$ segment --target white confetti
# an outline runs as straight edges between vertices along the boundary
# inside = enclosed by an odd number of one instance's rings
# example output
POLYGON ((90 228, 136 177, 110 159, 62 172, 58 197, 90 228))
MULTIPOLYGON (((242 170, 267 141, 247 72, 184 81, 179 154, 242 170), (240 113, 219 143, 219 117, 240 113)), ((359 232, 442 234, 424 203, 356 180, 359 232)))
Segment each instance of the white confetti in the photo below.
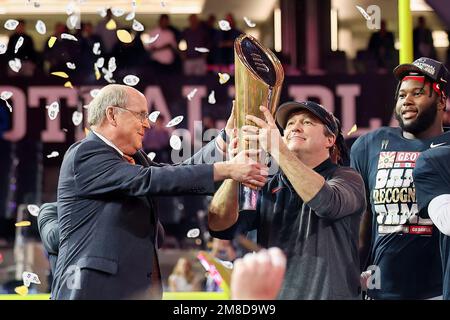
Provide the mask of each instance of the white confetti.
POLYGON ((59 112, 59 103, 56 101, 51 104, 52 105, 45 107, 49 110, 47 110, 49 118, 52 120, 56 119, 57 116, 59 112))
POLYGON ((134 19, 135 17, 135 12, 133 11, 131 12, 127 15, 125 19, 126 21, 130 21, 134 19))
POLYGON ((41 284, 41 283, 37 274, 25 271, 22 274, 23 281, 24 285, 28 288, 29 287, 31 283, 37 284, 41 284))
POLYGON ((166 127, 172 127, 177 125, 182 122, 182 120, 185 118, 182 116, 178 116, 174 118, 168 123, 167 123, 166 127))
POLYGON ((5 53, 7 49, 7 45, 4 43, 0 43, 0 55, 5 53))
POLYGON ((22 66, 21 61, 20 59, 16 58, 14 60, 10 60, 8 63, 10 68, 15 72, 19 72, 22 66))
POLYGON ((181 148, 181 141, 180 137, 176 136, 177 135, 172 135, 170 139, 170 146, 175 150, 180 150, 181 148))
POLYGON ((100 43, 99 42, 95 42, 97 43, 94 43, 93 48, 93 53, 96 55, 100 55, 101 53, 100 47, 100 43))
POLYGON ((12 113, 12 108, 10 104, 9 104, 7 100, 5 100, 6 105, 8 108, 10 113, 11 111, 12 113))
POLYGON ((208 103, 213 104, 217 103, 216 102, 215 96, 215 92, 216 91, 212 90, 208 97, 208 103))
POLYGON ((45 23, 41 20, 38 20, 36 23, 35 28, 38 33, 42 35, 45 35, 46 31, 46 27, 45 23))
POLYGON ((227 261, 221 260, 220 261, 224 267, 228 268, 229 269, 233 269, 233 263, 231 261, 227 261))
POLYGON ((220 84, 224 84, 230 79, 230 75, 226 73, 218 73, 219 77, 219 82, 220 84))
POLYGON ((154 123, 155 123, 160 113, 160 111, 156 111, 152 112, 149 116, 149 120, 154 123))
POLYGON ((119 8, 112 8, 111 11, 114 16, 118 17, 122 16, 125 12, 123 9, 119 8))
POLYGON ((97 10, 97 12, 102 18, 106 17, 107 13, 107 12, 106 8, 101 8, 97 10))
POLYGON ((208 48, 200 47, 195 47, 195 51, 203 53, 208 53, 210 50, 208 48))
POLYGON ((116 61, 115 57, 111 57, 108 62, 108 71, 111 72, 111 73, 115 71, 117 67, 116 62, 116 61))
POLYGON ((82 122, 83 118, 83 113, 79 111, 74 111, 74 113, 72 115, 72 121, 75 126, 81 125, 79 124, 82 122))
POLYGON ((144 27, 139 21, 135 20, 133 22, 132 29, 138 32, 144 31, 144 27))
POLYGON ((104 59, 105 58, 102 57, 98 58, 95 64, 98 68, 102 68, 104 64, 104 59))
POLYGON ((3 91, 2 93, 1 91, 0 98, 0 99, 5 100, 7 100, 11 98, 13 94, 12 92, 8 91, 3 91))
POLYGON ((160 1, 161 7, 165 7, 166 5, 167 4, 163 1, 160 1))
POLYGON ((370 14, 369 16, 366 11, 361 7, 357 5, 356 6, 356 7, 366 20, 371 20, 370 14))
POLYGON ((106 74, 105 73, 104 78, 108 83, 115 83, 115 81, 116 80, 112 79, 112 74, 106 74))
POLYGON ((55 158, 59 156, 59 152, 55 151, 52 151, 51 154, 47 155, 47 158, 55 158))
POLYGON ((100 91, 100 89, 92 89, 90 92, 91 97, 94 98, 95 98, 100 91))
POLYGON ((220 20, 219 23, 219 28, 223 31, 227 31, 231 30, 231 28, 229 22, 226 20, 220 20))
POLYGON ((76 69, 76 65, 75 64, 71 62, 67 62, 66 65, 69 69, 73 70, 76 69))
POLYGON ((16 43, 15 48, 15 55, 18 52, 19 48, 23 45, 24 39, 22 36, 20 36, 16 43))
POLYGON ((136 76, 132 75, 128 75, 123 78, 123 81, 126 85, 133 86, 137 85, 140 79, 136 76))
POLYGON ((156 34, 156 35, 152 37, 151 36, 147 39, 149 40, 146 40, 145 44, 151 44, 155 42, 159 37, 159 34, 156 34))
POLYGON ((151 152, 147 154, 147 156, 152 162, 154 158, 155 158, 156 154, 155 152, 151 152))
POLYGON ((66 8, 66 14, 69 16, 73 14, 75 10, 75 4, 72 0, 71 3, 70 1, 66 8))
POLYGON ((196 228, 189 230, 187 233, 187 237, 190 238, 195 238, 199 236, 200 234, 200 230, 197 228, 196 228))
POLYGON ((4 28, 11 31, 15 30, 19 23, 19 21, 13 19, 9 19, 5 22, 4 27, 4 28))
POLYGON ((73 29, 76 28, 76 27, 78 23, 78 16, 76 15, 73 15, 69 16, 66 23, 69 29, 73 29))
POLYGON ((243 18, 248 27, 252 28, 256 26, 256 24, 251 21, 248 17, 245 17, 243 18))
POLYGON ((27 209, 31 215, 37 217, 39 213, 39 207, 36 205, 32 204, 27 206, 27 209))
POLYGON ((61 39, 65 39, 73 41, 78 41, 78 39, 74 36, 70 34, 66 33, 62 33, 61 35, 61 39))
POLYGON ((190 92, 188 93, 187 98, 190 102, 194 97, 198 90, 197 89, 196 87, 195 89, 194 89, 190 92))

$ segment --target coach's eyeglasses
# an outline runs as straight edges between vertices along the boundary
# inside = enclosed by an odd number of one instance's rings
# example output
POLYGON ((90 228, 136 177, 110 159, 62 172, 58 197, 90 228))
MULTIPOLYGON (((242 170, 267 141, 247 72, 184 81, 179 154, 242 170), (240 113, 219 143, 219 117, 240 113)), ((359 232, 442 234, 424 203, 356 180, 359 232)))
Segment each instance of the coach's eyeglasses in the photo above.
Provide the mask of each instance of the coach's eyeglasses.
POLYGON ((148 112, 138 112, 128 109, 124 107, 118 106, 113 106, 113 107, 122 109, 130 112, 138 119, 143 123, 147 120, 148 120, 149 114, 148 112))

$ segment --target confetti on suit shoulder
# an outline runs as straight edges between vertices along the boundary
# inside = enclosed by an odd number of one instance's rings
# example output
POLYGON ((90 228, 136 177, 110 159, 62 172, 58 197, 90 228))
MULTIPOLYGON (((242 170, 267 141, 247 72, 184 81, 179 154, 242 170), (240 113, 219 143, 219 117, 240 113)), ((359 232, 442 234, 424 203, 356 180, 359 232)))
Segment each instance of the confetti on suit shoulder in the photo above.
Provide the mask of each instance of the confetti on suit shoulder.
POLYGON ((24 286, 19 286, 14 289, 14 290, 18 295, 22 296, 26 296, 28 293, 28 289, 27 287, 23 285, 24 286))
POLYGON ((57 39, 55 36, 51 36, 48 41, 48 47, 51 48, 53 47, 57 39))
POLYGON ((31 205, 27 205, 27 209, 31 215, 37 217, 39 213, 39 208, 38 206, 34 204, 29 204, 31 205))
POLYGON ((55 151, 52 151, 51 154, 47 155, 47 158, 55 158, 59 156, 59 152, 55 151))
POLYGON ((210 50, 208 48, 200 47, 195 47, 195 51, 202 53, 208 53, 210 50))
POLYGON ((160 113, 160 111, 153 111, 149 116, 149 120, 154 123, 155 123, 160 113))
POLYGON ((60 71, 56 71, 58 72, 52 72, 51 75, 57 76, 63 78, 69 78, 68 74, 66 72, 60 71))
POLYGON ((117 27, 116 22, 112 19, 110 19, 106 25, 106 29, 111 30, 115 30, 117 27))
POLYGON ((119 40, 124 43, 131 43, 133 39, 132 38, 131 34, 126 30, 122 29, 118 29, 116 33, 119 40))
POLYGON ((10 31, 11 31, 15 30, 19 23, 20 22, 14 19, 9 19, 5 22, 4 27, 4 28, 10 31))
POLYGON ((355 123, 347 134, 347 136, 349 136, 353 133, 357 131, 357 126, 355 123))
POLYGON ((41 20, 38 20, 36 23, 35 28, 38 33, 42 35, 45 35, 46 31, 46 27, 45 23, 41 20))
POLYGON ((215 96, 215 92, 216 91, 212 90, 208 97, 208 103, 211 104, 215 104, 216 102, 215 96))
POLYGON ((8 63, 8 64, 11 69, 12 70, 17 73, 19 72, 22 66, 21 60, 18 58, 13 59, 15 60, 10 60, 8 63))
POLYGON ((73 90, 73 86, 71 82, 72 81, 67 81, 64 83, 64 87, 68 88, 72 88, 73 90))
POLYGON ((230 23, 226 20, 221 20, 218 22, 220 30, 224 31, 228 31, 231 30, 230 23))
POLYGON ((124 83, 129 86, 134 86, 138 84, 140 80, 137 76, 133 75, 128 75, 124 77, 123 80, 124 83))
POLYGON ((230 79, 230 75, 226 73, 218 73, 219 77, 219 82, 220 84, 224 84, 230 79))
POLYGON ((188 93, 187 98, 190 102, 194 97, 198 90, 196 87, 195 89, 194 89, 190 92, 188 93))
POLYGON ((256 26, 257 25, 248 18, 249 17, 245 17, 243 18, 248 27, 252 28, 256 26))
POLYGON ((369 16, 366 11, 360 6, 356 5, 356 7, 366 20, 371 20, 370 14, 369 16))
POLYGON ((152 161, 153 161, 156 155, 156 153, 155 152, 151 152, 147 154, 147 157, 152 161))
POLYGON ((133 22, 132 29, 138 32, 140 32, 144 31, 144 27, 139 21, 135 20, 133 22))
POLYGON ((72 121, 75 126, 76 126, 80 125, 83 119, 83 113, 79 111, 74 111, 72 115, 72 121))
POLYGON ((31 283, 37 284, 41 284, 41 282, 37 274, 30 272, 25 271, 22 273, 22 277, 24 285, 28 288, 29 287, 31 283))
POLYGON ((197 228, 193 228, 195 229, 190 229, 187 233, 187 237, 190 238, 195 238, 199 236, 200 234, 200 230, 197 228))
POLYGON ((182 116, 178 116, 174 118, 168 123, 167 123, 166 127, 172 127, 177 125, 182 122, 182 120, 185 118, 182 116))
POLYGON ((182 145, 180 137, 175 135, 172 135, 169 142, 171 147, 175 150, 180 150, 182 145))
POLYGON ((29 221, 22 221, 15 223, 15 226, 18 227, 26 227, 31 225, 31 222, 29 221))

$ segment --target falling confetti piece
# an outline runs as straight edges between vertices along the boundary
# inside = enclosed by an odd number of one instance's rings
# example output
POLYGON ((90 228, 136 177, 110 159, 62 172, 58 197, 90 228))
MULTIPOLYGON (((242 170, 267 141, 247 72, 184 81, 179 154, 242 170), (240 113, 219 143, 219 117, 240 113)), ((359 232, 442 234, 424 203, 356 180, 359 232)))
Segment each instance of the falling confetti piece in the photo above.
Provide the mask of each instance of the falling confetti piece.
POLYGON ((83 113, 79 111, 74 111, 74 113, 72 115, 72 121, 75 126, 76 126, 80 125, 83 119, 83 113))
POLYGON ((15 223, 15 226, 18 227, 26 227, 31 225, 31 222, 29 221, 22 221, 15 223))
POLYGON ((76 27, 78 23, 78 16, 76 15, 71 15, 67 20, 67 27, 68 25, 69 29, 73 29, 76 28, 76 27))
POLYGON ((90 92, 91 97, 94 98, 95 98, 100 91, 100 89, 92 89, 90 92))
POLYGON ((115 21, 112 18, 111 21, 110 19, 106 25, 106 29, 111 30, 115 30, 117 26, 115 21))
POLYGON ((348 136, 357 131, 357 126, 355 123, 347 134, 347 136, 348 136))
POLYGON ((208 53, 210 50, 206 48, 202 47, 195 47, 195 51, 203 53, 208 53))
POLYGON ((96 80, 99 80, 101 76, 99 69, 95 66, 95 74, 96 80))
POLYGON ((8 63, 10 68, 15 72, 19 72, 22 66, 21 61, 20 59, 16 58, 14 60, 10 60, 8 63))
POLYGON ((61 39, 65 39, 73 41, 78 41, 78 39, 74 36, 70 34, 66 33, 62 33, 61 35, 61 39))
POLYGON ((105 61, 103 57, 99 57, 101 58, 98 58, 96 62, 95 61, 95 65, 99 68, 102 68, 104 65, 104 61, 105 61))
POLYGON ((194 229, 189 230, 187 234, 187 237, 190 238, 195 238, 199 236, 200 234, 200 230, 198 228, 194 228, 194 229))
POLYGON ((68 131, 68 129, 64 128, 62 128, 63 131, 67 133, 68 131))
POLYGON ((229 269, 233 269, 233 263, 230 261, 225 261, 221 260, 220 262, 221 262, 223 266, 229 269))
POLYGON ((51 154, 47 155, 47 158, 55 158, 59 156, 59 152, 55 151, 52 151, 51 154))
POLYGON ((248 27, 252 28, 256 26, 256 24, 251 21, 248 17, 245 17, 243 18, 248 27))
POLYGON ((97 43, 94 43, 93 48, 93 53, 96 55, 100 55, 101 53, 100 47, 100 43, 99 42, 95 42, 97 43))
POLYGON ((46 27, 45 23, 41 20, 38 20, 36 23, 35 28, 38 33, 42 35, 45 35, 46 31, 46 27))
POLYGON ((144 31, 144 27, 139 21, 135 20, 133 22, 132 29, 138 32, 144 31))
POLYGON ((182 121, 184 117, 182 116, 178 116, 174 118, 168 123, 167 123, 166 127, 172 127, 177 125, 182 122, 182 121))
POLYGON ((5 101, 7 108, 8 106, 9 112, 12 112, 12 108, 10 104, 9 105, 8 101, 5 101))
POLYGON ((155 152, 152 152, 148 153, 147 157, 152 161, 153 161, 156 155, 156 153, 155 152))
POLYGON ((191 101, 197 92, 198 91, 196 87, 195 89, 194 89, 190 92, 188 93, 187 98, 190 102, 191 101))
POLYGON ((126 21, 130 21, 134 19, 135 17, 135 12, 133 12, 135 11, 131 12, 127 15, 125 19, 126 21))
POLYGON ((22 276, 23 282, 26 287, 29 287, 31 283, 37 284, 41 284, 41 283, 37 274, 25 271, 22 274, 22 276))
POLYGON ((123 81, 126 85, 133 86, 137 85, 140 80, 137 76, 132 75, 128 75, 123 78, 123 81))
POLYGON ((57 76, 63 78, 67 78, 69 77, 67 73, 65 72, 60 71, 56 72, 52 72, 51 74, 55 76, 57 76))
POLYGON ((15 30, 19 23, 19 21, 13 19, 9 19, 5 22, 4 27, 5 29, 6 27, 6 29, 11 31, 15 30))
POLYGON ((52 105, 45 107, 49 110, 47 110, 49 118, 52 120, 56 119, 57 116, 59 112, 59 103, 56 101, 51 104, 52 105))
POLYGON ((15 292, 21 296, 26 296, 28 293, 28 288, 25 286, 19 286, 14 289, 15 292))
POLYGON ((156 34, 155 36, 148 38, 148 41, 147 39, 146 44, 151 44, 155 42, 159 37, 159 34, 156 34))
POLYGON ((70 81, 66 81, 68 82, 65 82, 64 87, 68 88, 72 88, 73 90, 73 86, 71 82, 70 81))
POLYGON ((98 10, 97 13, 103 18, 105 18, 107 14, 107 12, 106 8, 102 8, 98 10))
POLYGON ((5 53, 7 49, 7 45, 3 43, 0 43, 0 55, 5 53))
POLYGON ((48 47, 51 48, 52 48, 55 43, 57 39, 55 36, 51 36, 49 40, 48 41, 48 47))
POLYGON ((164 1, 162 1, 160 2, 161 6, 161 7, 165 7, 166 5, 164 1))
POLYGON ((131 34, 126 30, 122 29, 119 30, 118 29, 116 33, 119 40, 124 43, 131 43, 133 39, 132 38, 131 34))
POLYGON ((356 6, 356 7, 366 20, 371 20, 371 18, 363 8, 357 5, 356 6))
POLYGON ((66 14, 70 16, 71 15, 74 13, 75 9, 75 3, 73 2, 69 2, 69 3, 66 7, 66 14))
POLYGON ((220 20, 219 23, 219 28, 223 31, 227 31, 231 30, 230 23, 226 20, 220 20))
POLYGON ((66 65, 69 69, 73 70, 76 69, 76 65, 75 64, 71 62, 67 62, 66 65))
POLYGON ((111 57, 108 62, 108 71, 112 73, 113 72, 115 71, 117 67, 116 62, 116 61, 115 57, 111 57))
POLYGON ((20 36, 16 43, 15 48, 15 53, 16 55, 18 51, 21 46, 23 45, 24 39, 22 36, 20 36))
POLYGON ((176 136, 177 135, 172 135, 170 139, 170 146, 175 150, 180 150, 182 145, 180 137, 176 136))
POLYGON ((208 103, 213 104, 217 103, 216 102, 215 96, 215 92, 216 91, 212 90, 208 97, 208 103))
POLYGON ((12 92, 8 91, 3 91, 2 93, 1 91, 0 98, 3 100, 7 100, 11 98, 13 94, 12 92))
POLYGON ((39 207, 37 205, 33 204, 27 206, 27 209, 31 215, 37 217, 39 213, 39 207))
POLYGON ((218 73, 219 77, 219 82, 220 84, 224 84, 230 79, 230 75, 226 73, 218 73))
POLYGON ((123 9, 119 8, 111 8, 111 11, 114 16, 118 17, 122 16, 125 12, 123 9))
POLYGON ((154 123, 155 123, 160 113, 160 111, 156 111, 152 112, 149 116, 149 120, 154 123))

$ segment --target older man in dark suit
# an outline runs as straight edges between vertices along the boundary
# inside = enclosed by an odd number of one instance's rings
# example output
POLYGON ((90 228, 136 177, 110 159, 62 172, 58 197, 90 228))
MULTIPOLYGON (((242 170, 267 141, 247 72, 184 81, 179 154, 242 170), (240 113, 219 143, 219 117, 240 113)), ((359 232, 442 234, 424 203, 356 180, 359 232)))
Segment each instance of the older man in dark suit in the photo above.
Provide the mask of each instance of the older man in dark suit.
MULTIPOLYGON (((243 152, 229 161, 205 164, 170 166, 152 165, 148 167, 137 165, 132 157, 141 148, 145 129, 149 128, 147 100, 140 92, 130 87, 121 85, 108 85, 102 89, 89 106, 88 120, 91 127, 88 137, 72 145, 66 153, 61 168, 58 187, 58 219, 60 231, 59 253, 52 293, 52 299, 120 299, 137 297, 153 299, 160 299, 162 294, 157 253, 156 249, 158 236, 158 217, 152 201, 153 195, 212 194, 215 190, 214 183, 228 178, 258 187, 263 186, 266 180, 268 168, 249 160, 249 155, 252 151, 243 152)), ((198 163, 198 157, 194 156, 188 163, 198 163)), ((210 150, 204 150, 200 157, 211 154, 210 150)))

